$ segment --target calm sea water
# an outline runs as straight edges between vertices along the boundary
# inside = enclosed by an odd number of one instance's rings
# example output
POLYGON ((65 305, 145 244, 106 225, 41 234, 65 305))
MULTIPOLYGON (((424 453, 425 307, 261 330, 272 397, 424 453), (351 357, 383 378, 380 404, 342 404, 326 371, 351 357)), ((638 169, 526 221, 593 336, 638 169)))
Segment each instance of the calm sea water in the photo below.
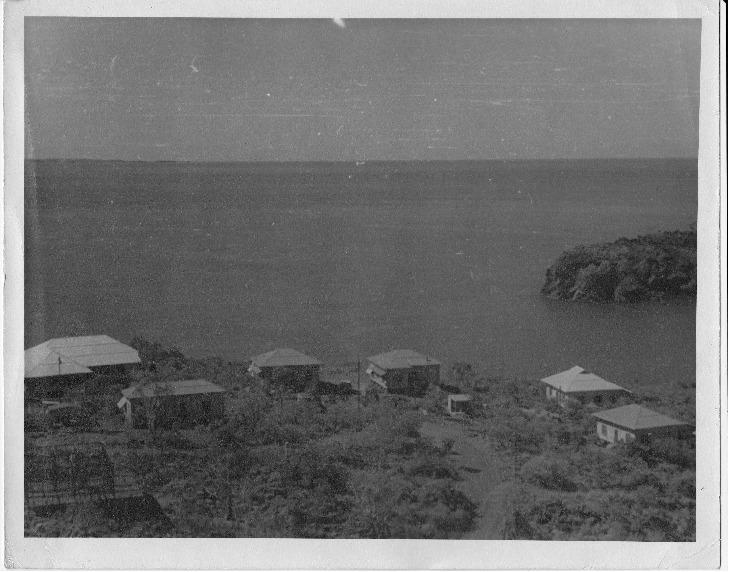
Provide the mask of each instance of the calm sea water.
POLYGON ((546 269, 565 248, 668 229, 686 228, 697 219, 696 161, 612 161, 318 164, 213 164, 46 161, 26 163, 25 347, 59 336, 102 332, 126 341, 137 333, 175 345, 191 355, 216 355, 236 360, 279 346, 291 346, 331 362, 344 362, 399 347, 413 347, 449 363, 458 360, 479 362, 492 372, 542 377, 578 364, 619 383, 689 382, 695 378, 695 304, 602 305, 548 301, 539 295, 546 269))

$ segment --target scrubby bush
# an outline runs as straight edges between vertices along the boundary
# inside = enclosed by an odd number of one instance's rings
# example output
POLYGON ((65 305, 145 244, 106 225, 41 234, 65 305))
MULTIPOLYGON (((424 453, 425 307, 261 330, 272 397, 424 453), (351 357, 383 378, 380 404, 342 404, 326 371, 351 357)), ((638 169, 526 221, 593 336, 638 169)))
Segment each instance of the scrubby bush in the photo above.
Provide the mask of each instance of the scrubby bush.
POLYGON ((476 505, 447 481, 429 482, 424 485, 416 483, 397 473, 369 474, 357 487, 353 506, 343 532, 345 537, 360 538, 458 538, 472 526, 476 513, 476 505))
POLYGON ((695 475, 691 474, 680 474, 672 479, 669 484, 671 491, 678 495, 691 499, 696 499, 696 482, 695 475))
POLYGON ((147 340, 140 336, 136 336, 131 340, 130 344, 139 354, 142 364, 143 369, 149 371, 155 371, 166 368, 181 369, 188 364, 188 358, 180 351, 176 348, 167 347, 160 343, 147 340))
POLYGON ((460 478, 457 470, 449 463, 442 458, 431 456, 424 458, 417 458, 404 470, 410 475, 416 477, 425 477, 431 479, 442 479, 447 478, 453 480, 459 480, 460 478))
POLYGON ((527 482, 538 485, 545 489, 569 492, 573 492, 577 490, 577 486, 570 476, 572 472, 571 467, 563 461, 553 458, 543 456, 539 456, 530 460, 522 467, 521 472, 522 479, 527 482))
POLYGON ((627 444, 609 449, 598 445, 584 445, 578 448, 562 448, 528 461, 520 471, 524 482, 535 487, 519 497, 518 509, 532 528, 532 537, 556 540, 635 540, 686 541, 695 538, 695 472, 664 462, 647 463, 627 444))
POLYGON ((452 452, 453 448, 455 444, 455 439, 451 438, 446 437, 446 438, 441 439, 441 450, 443 455, 447 455, 452 452))
POLYGON ((443 389, 452 393, 478 391, 485 382, 483 375, 472 364, 465 362, 455 362, 450 366, 447 376, 447 384, 443 384, 443 389))
POLYGON ((489 435, 493 440, 497 450, 506 451, 515 451, 519 453, 541 454, 545 440, 545 434, 541 427, 542 423, 536 419, 529 419, 519 408, 511 409, 505 408, 491 418, 489 425, 489 435))
POLYGON ((695 442, 692 438, 684 437, 665 436, 634 441, 620 448, 626 455, 640 458, 649 466, 654 466, 663 462, 672 464, 685 469, 694 469, 696 457, 695 442))

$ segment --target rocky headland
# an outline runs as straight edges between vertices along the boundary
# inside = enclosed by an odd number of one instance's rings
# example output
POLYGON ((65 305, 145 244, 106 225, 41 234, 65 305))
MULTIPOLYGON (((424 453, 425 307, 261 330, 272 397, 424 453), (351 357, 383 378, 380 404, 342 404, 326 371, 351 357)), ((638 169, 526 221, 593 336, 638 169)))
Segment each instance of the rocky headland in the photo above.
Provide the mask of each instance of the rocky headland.
POLYGON ((621 238, 613 242, 587 246, 581 245, 562 253, 553 266, 548 269, 542 294, 554 299, 626 303, 680 297, 695 297, 697 285, 696 231, 669 231, 632 238, 621 238))

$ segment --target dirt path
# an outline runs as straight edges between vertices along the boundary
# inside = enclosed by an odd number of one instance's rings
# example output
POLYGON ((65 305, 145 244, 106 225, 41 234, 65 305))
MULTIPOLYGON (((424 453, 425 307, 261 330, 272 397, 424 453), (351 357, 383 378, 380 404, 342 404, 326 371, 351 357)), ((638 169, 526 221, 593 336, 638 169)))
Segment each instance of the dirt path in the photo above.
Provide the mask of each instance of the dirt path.
POLYGON ((459 469, 463 479, 457 487, 479 504, 477 520, 474 529, 463 539, 489 539, 498 540, 502 539, 505 518, 509 503, 508 495, 511 483, 503 481, 495 453, 490 443, 470 428, 467 422, 447 419, 440 419, 433 421, 426 421, 421 428, 421 434, 437 443, 445 439, 453 439, 451 458, 459 469))

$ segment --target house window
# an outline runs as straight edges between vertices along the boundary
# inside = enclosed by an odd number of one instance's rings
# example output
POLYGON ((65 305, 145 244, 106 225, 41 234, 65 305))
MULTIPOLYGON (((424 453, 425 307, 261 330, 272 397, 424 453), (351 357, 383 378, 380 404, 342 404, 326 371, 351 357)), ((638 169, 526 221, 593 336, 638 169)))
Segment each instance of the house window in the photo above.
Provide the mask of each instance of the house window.
POLYGON ((607 434, 607 429, 606 425, 602 424, 600 424, 600 431, 603 436, 606 436, 607 434))

